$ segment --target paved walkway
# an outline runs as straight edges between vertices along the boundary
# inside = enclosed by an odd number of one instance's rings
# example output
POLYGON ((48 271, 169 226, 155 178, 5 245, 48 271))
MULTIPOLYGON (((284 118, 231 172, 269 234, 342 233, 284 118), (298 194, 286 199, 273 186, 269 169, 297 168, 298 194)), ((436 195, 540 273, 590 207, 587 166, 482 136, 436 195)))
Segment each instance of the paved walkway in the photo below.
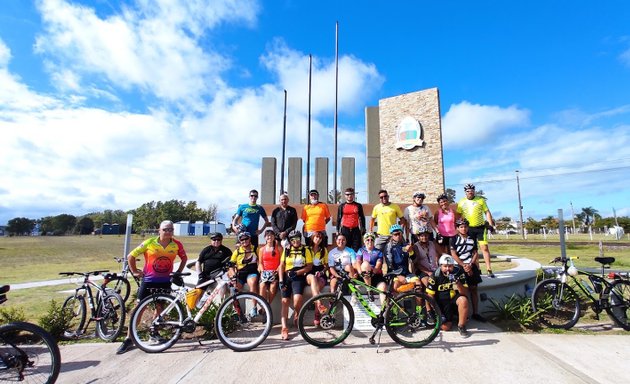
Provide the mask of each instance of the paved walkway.
POLYGON ((627 362, 630 355, 630 339, 624 335, 516 334, 502 332, 492 325, 472 322, 468 325, 473 335, 465 340, 456 332, 442 332, 434 342, 422 349, 409 349, 398 346, 384 332, 380 349, 368 344, 367 335, 357 332, 349 336, 344 343, 331 349, 318 349, 306 343, 292 330, 293 341, 280 341, 278 326, 274 328, 268 339, 254 351, 238 353, 225 348, 216 340, 203 347, 192 341, 181 341, 168 351, 157 354, 147 354, 135 348, 123 355, 114 354, 119 344, 92 343, 62 346, 62 371, 58 383, 301 383, 345 382, 362 383, 409 383, 419 381, 446 383, 628 383, 627 362))

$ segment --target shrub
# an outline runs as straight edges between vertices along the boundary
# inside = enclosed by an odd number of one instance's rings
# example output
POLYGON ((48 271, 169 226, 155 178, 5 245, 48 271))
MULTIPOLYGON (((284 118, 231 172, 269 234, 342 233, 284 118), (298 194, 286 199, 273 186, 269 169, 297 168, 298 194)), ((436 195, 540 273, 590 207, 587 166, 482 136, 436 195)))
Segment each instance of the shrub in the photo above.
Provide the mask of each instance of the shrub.
POLYGON ((522 326, 528 328, 537 328, 539 315, 539 311, 535 312, 533 310, 531 302, 531 298, 515 294, 509 297, 506 296, 507 300, 500 302, 491 297, 490 302, 494 308, 493 312, 493 316, 496 320, 510 322, 515 321, 522 326))
POLYGON ((22 321, 26 321, 26 316, 22 307, 8 307, 6 308, 0 308, 0 325, 1 325, 13 322, 22 321))
POLYGON ((47 313, 40 318, 39 325, 51 334, 55 339, 60 340, 64 334, 64 332, 70 325, 72 314, 62 309, 62 304, 53 299, 52 298, 47 313))

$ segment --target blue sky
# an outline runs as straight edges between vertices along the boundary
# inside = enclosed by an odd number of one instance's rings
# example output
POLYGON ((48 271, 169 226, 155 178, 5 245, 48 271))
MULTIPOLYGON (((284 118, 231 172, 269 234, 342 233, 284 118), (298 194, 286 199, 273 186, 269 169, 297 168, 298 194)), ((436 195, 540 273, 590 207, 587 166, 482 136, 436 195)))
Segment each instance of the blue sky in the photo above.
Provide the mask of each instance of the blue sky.
POLYGON ((515 170, 520 170, 524 216, 538 218, 591 205, 603 215, 630 215, 630 204, 626 190, 630 171, 630 4, 625 1, 590 2, 582 1, 477 2, 377 1, 204 1, 150 0, 127 1, 3 0, 0 12, 0 129, 4 143, 0 156, 5 181, 0 189, 0 224, 19 216, 34 218, 63 213, 80 214, 107 209, 132 209, 150 200, 196 200, 201 207, 218 203, 222 219, 228 218, 250 189, 259 187, 261 157, 281 155, 283 89, 288 90, 288 156, 302 156, 306 150, 308 55, 313 54, 313 157, 333 157, 334 71, 335 22, 339 21, 339 157, 356 157, 359 201, 365 201, 364 107, 378 105, 379 99, 438 86, 440 91, 446 184, 463 197, 462 185, 471 181, 485 192, 495 217, 518 216, 515 170))

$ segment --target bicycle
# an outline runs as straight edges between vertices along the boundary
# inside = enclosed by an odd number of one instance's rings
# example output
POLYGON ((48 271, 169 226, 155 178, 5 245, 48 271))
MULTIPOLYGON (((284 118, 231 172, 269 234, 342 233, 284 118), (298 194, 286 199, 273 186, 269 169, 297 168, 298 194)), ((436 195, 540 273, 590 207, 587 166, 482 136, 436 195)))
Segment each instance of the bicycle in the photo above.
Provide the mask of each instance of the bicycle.
POLYGON ((230 294, 216 310, 213 330, 223 345, 235 351, 248 351, 260 345, 270 333, 273 323, 271 307, 261 296, 248 292, 236 292, 234 278, 228 281, 220 280, 212 292, 208 294, 210 284, 228 269, 224 268, 215 272, 214 278, 194 288, 206 291, 206 298, 202 300, 203 304, 194 317, 191 309, 195 306, 194 299, 190 306, 185 300, 192 290, 185 287, 182 277, 191 273, 172 273, 172 283, 179 287, 172 293, 155 293, 142 300, 133 312, 130 323, 132 340, 142 350, 148 353, 162 352, 173 346, 183 333, 194 333, 204 313, 214 305, 214 299, 225 291, 225 286, 229 287, 230 294), (246 312, 249 303, 250 315, 246 312))
MULTIPOLYGON (((0 382, 51 383, 55 383, 59 375, 61 364, 60 351, 54 339, 47 331, 36 325, 25 322, 11 322, 0 327, 0 382)), ((0 286, 0 303, 6 302, 6 294, 10 289, 10 285, 0 286)))
POLYGON ((122 263, 122 269, 120 273, 109 273, 104 275, 104 279, 101 287, 111 289, 120 295, 126 304, 131 292, 131 285, 128 276, 131 275, 136 284, 136 290, 140 285, 140 280, 130 272, 128 263, 126 258, 118 258, 114 257, 114 259, 118 264, 122 263), (116 282, 112 285, 109 283, 116 282))
POLYGON ((75 289, 75 293, 67 298, 63 304, 62 309, 71 315, 70 324, 64 333, 65 336, 71 338, 78 338, 86 332, 89 325, 92 321, 96 321, 96 332, 98 337, 106 341, 114 341, 121 333, 124 326, 126 311, 122 297, 117 293, 112 290, 102 287, 89 279, 90 276, 96 276, 108 272, 107 269, 87 272, 61 272, 58 274, 68 276, 79 275, 84 277, 81 285, 75 289), (90 310, 90 314, 88 319, 86 308, 86 300, 90 310), (92 289, 96 290, 95 296, 92 289))
POLYGON ((441 312, 434 299, 424 293, 415 290, 403 292, 396 295, 392 293, 395 277, 399 275, 401 270, 393 271, 385 275, 385 279, 388 285, 388 291, 382 291, 348 275, 346 271, 340 270, 342 282, 337 287, 335 292, 322 294, 307 300, 300 311, 298 318, 298 327, 301 335, 307 342, 315 346, 325 348, 334 346, 342 342, 350 333, 354 325, 354 311, 351 305, 343 295, 344 287, 348 289, 371 319, 371 324, 375 329, 369 339, 370 344, 374 345, 376 334, 379 333, 379 345, 383 326, 395 342, 408 348, 419 348, 432 342, 440 331, 441 321, 441 312), (364 288, 370 294, 378 294, 385 298, 379 314, 375 314, 361 292, 359 288, 364 288), (434 313, 433 321, 429 320, 428 313, 434 313), (319 315, 319 325, 317 321, 316 315, 319 315))
POLYGON ((537 284, 532 293, 532 305, 534 312, 540 311, 539 318, 542 323, 552 328, 561 329, 569 329, 575 325, 581 315, 581 300, 584 299, 591 302, 597 320, 601 311, 606 311, 609 316, 615 323, 626 331, 630 331, 630 324, 628 320, 628 312, 630 308, 630 281, 613 272, 608 275, 612 282, 605 278, 604 269, 610 266, 616 259, 612 257, 595 257, 595 261, 601 264, 601 275, 576 268, 573 262, 576 257, 565 258, 557 257, 550 263, 562 263, 562 267, 557 271, 557 277, 544 280, 537 284), (586 276, 588 279, 578 279, 579 275, 586 276), (576 292, 575 287, 582 293, 582 297, 576 292))

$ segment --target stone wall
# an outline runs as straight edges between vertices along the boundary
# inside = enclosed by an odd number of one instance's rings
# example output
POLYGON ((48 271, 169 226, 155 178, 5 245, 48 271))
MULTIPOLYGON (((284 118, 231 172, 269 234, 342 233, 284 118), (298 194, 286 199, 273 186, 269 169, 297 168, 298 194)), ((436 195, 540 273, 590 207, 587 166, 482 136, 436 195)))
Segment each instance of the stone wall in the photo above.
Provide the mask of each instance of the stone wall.
MULTIPOLYGON (((439 95, 437 88, 401 95, 379 100, 381 189, 386 189, 390 195, 390 200, 396 202, 411 202, 413 193, 417 191, 422 191, 427 195, 426 202, 433 203, 438 195, 444 192, 445 188, 443 163, 439 95), (409 149, 397 148, 397 143, 400 136, 399 128, 404 118, 411 118, 420 124, 422 133, 420 137, 422 144, 409 149)), ((374 197, 370 196, 369 200, 375 202, 374 197)))

